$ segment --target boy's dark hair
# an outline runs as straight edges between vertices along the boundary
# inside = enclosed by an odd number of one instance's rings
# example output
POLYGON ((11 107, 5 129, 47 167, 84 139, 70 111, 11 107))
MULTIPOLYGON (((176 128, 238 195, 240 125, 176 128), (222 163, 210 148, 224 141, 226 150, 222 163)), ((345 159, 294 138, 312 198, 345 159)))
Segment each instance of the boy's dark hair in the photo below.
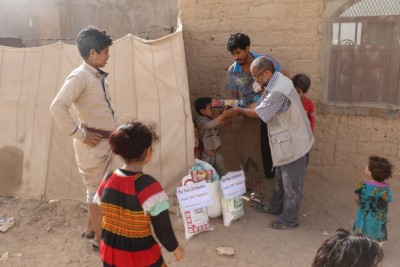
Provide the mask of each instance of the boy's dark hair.
POLYGON ((234 33, 230 34, 227 43, 227 49, 229 52, 233 54, 233 51, 238 48, 244 50, 246 49, 246 47, 250 46, 250 37, 243 33, 237 32, 238 33, 234 33))
POLYGON ((318 250, 311 267, 373 267, 378 266, 379 262, 383 259, 384 254, 382 249, 378 243, 367 237, 363 236, 356 236, 352 235, 347 231, 343 229, 339 229, 323 243, 318 250))
POLYGON ((110 36, 106 32, 92 26, 88 26, 88 27, 80 31, 77 37, 76 41, 79 52, 83 59, 88 59, 89 55, 91 49, 95 49, 96 52, 99 53, 104 49, 112 45, 112 40, 110 36))
POLYGON ((158 140, 158 137, 156 133, 156 127, 154 123, 144 123, 137 121, 133 121, 121 126, 109 136, 109 143, 112 151, 116 154, 121 156, 124 160, 127 163, 144 160, 145 156, 146 156, 145 151, 147 149, 151 146, 153 142, 158 140))
POLYGON ((197 113, 201 116, 203 116, 200 111, 206 108, 207 104, 212 103, 212 99, 209 97, 202 97, 200 98, 199 98, 195 101, 194 106, 197 113))
POLYGON ((300 89, 305 93, 307 93, 310 87, 311 83, 311 81, 309 77, 305 74, 300 73, 300 74, 295 75, 292 79, 293 85, 294 83, 294 87, 300 89))
POLYGON ((385 180, 389 179, 392 175, 392 171, 393 165, 386 159, 382 157, 374 156, 370 156, 369 159, 368 168, 372 175, 373 179, 379 182, 383 182, 385 180))

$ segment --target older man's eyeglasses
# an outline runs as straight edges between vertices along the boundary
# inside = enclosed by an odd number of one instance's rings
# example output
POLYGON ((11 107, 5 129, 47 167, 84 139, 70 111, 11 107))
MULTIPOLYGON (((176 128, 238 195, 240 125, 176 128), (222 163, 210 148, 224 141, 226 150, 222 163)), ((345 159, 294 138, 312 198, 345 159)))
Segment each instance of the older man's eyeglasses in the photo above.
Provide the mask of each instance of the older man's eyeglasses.
POLYGON ((264 73, 266 69, 264 69, 264 70, 255 76, 252 77, 254 78, 252 79, 257 80, 260 75, 264 73))

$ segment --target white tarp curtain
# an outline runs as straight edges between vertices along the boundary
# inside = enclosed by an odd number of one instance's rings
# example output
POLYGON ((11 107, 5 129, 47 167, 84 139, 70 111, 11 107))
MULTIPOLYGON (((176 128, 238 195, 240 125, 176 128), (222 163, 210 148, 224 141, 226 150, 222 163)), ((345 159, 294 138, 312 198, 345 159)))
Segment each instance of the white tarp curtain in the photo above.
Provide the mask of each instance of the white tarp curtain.
MULTIPOLYGON (((56 125, 49 112, 50 103, 70 72, 81 64, 82 60, 75 46, 61 43, 42 47, 19 49, 0 46, 0 124, 1 128, 0 141, 0 195, 9 195, 49 199, 62 198, 85 200, 86 195, 83 183, 77 169, 71 137, 63 135, 56 125)), ((110 49, 110 58, 104 70, 109 73, 108 80, 113 103, 120 123, 131 119, 150 120, 157 123, 160 140, 155 147, 151 163, 145 167, 145 171, 160 181, 169 195, 174 195, 176 188, 194 161, 193 151, 194 141, 182 31, 180 24, 176 32, 161 39, 148 41, 129 35, 114 42, 110 49)))

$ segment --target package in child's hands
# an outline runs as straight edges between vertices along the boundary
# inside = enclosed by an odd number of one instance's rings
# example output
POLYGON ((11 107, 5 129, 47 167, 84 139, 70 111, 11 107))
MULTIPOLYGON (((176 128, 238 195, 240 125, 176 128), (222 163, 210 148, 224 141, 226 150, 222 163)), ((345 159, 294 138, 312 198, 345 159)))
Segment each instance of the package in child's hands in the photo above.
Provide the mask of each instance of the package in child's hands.
MULTIPOLYGON (((214 227, 210 223, 208 216, 207 207, 202 207, 193 210, 185 211, 181 208, 181 212, 184 223, 185 231, 185 236, 187 240, 188 240, 195 235, 201 232, 214 230, 214 227)), ((193 183, 192 178, 190 174, 186 176, 182 179, 182 185, 187 185, 193 183)))
POLYGON ((228 99, 222 100, 216 99, 212 99, 212 108, 219 108, 220 110, 222 109, 229 108, 237 106, 238 107, 245 107, 246 103, 246 100, 243 98, 239 98, 241 99, 228 99))

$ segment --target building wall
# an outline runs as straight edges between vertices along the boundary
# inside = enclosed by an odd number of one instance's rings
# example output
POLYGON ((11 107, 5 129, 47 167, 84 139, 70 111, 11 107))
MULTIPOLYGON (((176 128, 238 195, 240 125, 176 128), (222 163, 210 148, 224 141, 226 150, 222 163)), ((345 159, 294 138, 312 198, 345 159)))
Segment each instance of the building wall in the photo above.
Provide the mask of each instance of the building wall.
MULTIPOLYGON (((183 22, 186 57, 191 98, 192 102, 199 96, 206 96, 228 98, 230 93, 226 90, 226 70, 233 62, 233 58, 226 49, 226 41, 229 33, 240 31, 247 33, 251 37, 253 50, 262 53, 272 53, 292 75, 302 71, 311 77, 312 83, 309 95, 317 105, 315 145, 312 151, 309 174, 329 179, 362 179, 362 169, 366 162, 368 155, 375 154, 386 156, 396 164, 400 156, 400 146, 396 143, 400 136, 399 111, 393 108, 361 108, 334 106, 325 102, 327 86, 329 47, 329 18, 348 0, 233 0, 228 2, 220 0, 180 0, 155 0, 143 1, 113 0, 91 1, 78 0, 74 1, 62 0, 57 1, 45 0, 38 1, 30 0, 0 0, 0 36, 22 38, 24 46, 37 46, 55 42, 59 39, 72 43, 80 29, 89 25, 94 25, 105 29, 117 39, 129 33, 145 38, 154 39, 168 34, 171 28, 175 27, 178 10, 183 22)), ((236 169, 240 167, 238 160, 238 121, 223 136, 223 150, 228 169, 236 169)))
MULTIPOLYGON (((226 41, 229 33, 240 31, 250 35, 252 50, 262 53, 270 53, 278 59, 291 75, 301 72, 308 74, 313 81, 308 96, 314 100, 317 107, 316 118, 316 141, 311 154, 311 159, 308 171, 309 175, 335 180, 364 179, 363 168, 367 163, 368 155, 373 154, 387 156, 395 165, 400 157, 398 141, 400 134, 399 114, 395 109, 366 108, 362 109, 336 106, 326 103, 325 98, 327 76, 330 71, 326 68, 329 51, 329 19, 347 0, 324 0, 254 0, 250 1, 240 0, 229 1, 203 0, 185 0, 179 2, 180 16, 183 20, 185 48, 191 98, 193 102, 198 96, 230 97, 226 88, 226 77, 227 69, 234 59, 226 50, 226 41)), ((229 170, 240 168, 238 160, 238 140, 237 133, 240 129, 237 122, 231 130, 225 133, 223 143, 224 158, 229 170)))
POLYGON ((176 28, 176 24, 178 12, 178 0, 150 0, 146 1, 134 0, 103 0, 99 1, 77 0, 72 1, 66 0, 42 0, 38 1, 32 0, 0 0, 0 37, 7 37, 22 38, 23 42, 25 46, 38 46, 56 42, 60 39, 67 43, 73 43, 79 31, 89 25, 104 29, 116 39, 120 38, 129 33, 147 39, 156 39, 172 32, 176 28))
POLYGON ((226 70, 233 62, 233 58, 226 48, 226 43, 229 33, 243 31, 251 37, 251 49, 260 53, 269 53, 276 57, 281 63, 286 68, 293 74, 299 72, 306 72, 314 82, 310 93, 311 97, 316 98, 316 86, 317 76, 319 32, 318 26, 321 9, 319 1, 291 0, 276 1, 272 0, 255 0, 251 1, 237 0, 231 1, 193 0, 179 1, 180 16, 183 22, 186 53, 189 76, 189 83, 191 87, 193 98, 204 92, 213 95, 229 95, 225 89, 226 83, 226 70))

